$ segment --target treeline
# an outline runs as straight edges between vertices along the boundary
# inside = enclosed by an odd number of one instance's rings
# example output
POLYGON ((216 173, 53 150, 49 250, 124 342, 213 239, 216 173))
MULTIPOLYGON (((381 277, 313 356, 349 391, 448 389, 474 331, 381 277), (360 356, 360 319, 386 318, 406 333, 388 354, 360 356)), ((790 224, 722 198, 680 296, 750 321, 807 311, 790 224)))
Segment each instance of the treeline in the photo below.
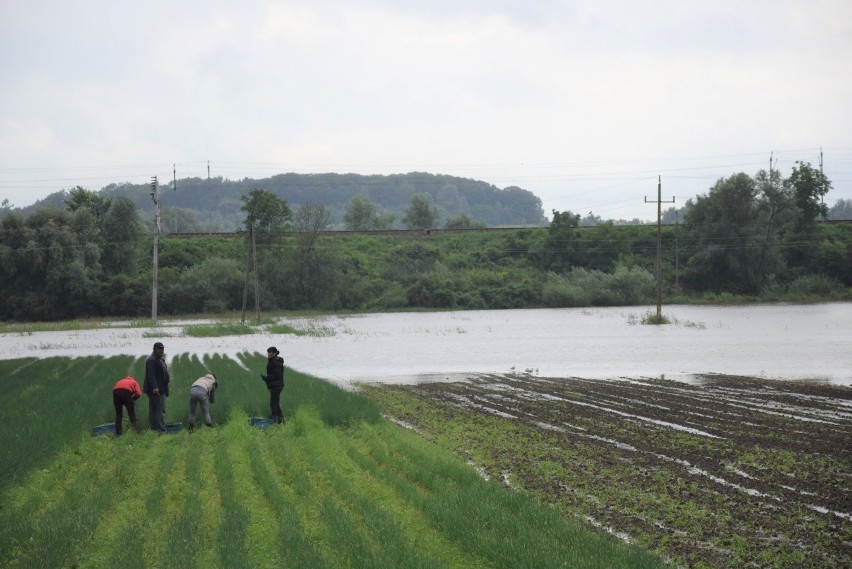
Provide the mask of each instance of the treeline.
MULTIPOLYGON (((438 213, 437 223, 441 225, 456 216, 464 215, 487 226, 543 226, 547 223, 540 199, 531 192, 516 186, 500 188, 482 181, 452 176, 416 172, 396 175, 322 174, 283 174, 261 179, 226 180, 220 177, 208 178, 190 178, 161 181, 161 201, 163 205, 163 228, 166 232, 233 231, 243 226, 242 198, 254 188, 260 188, 287 202, 294 209, 305 204, 323 204, 332 216, 332 229, 344 228, 344 213, 354 197, 365 199, 375 204, 379 212, 391 216, 391 227, 405 228, 404 215, 413 197, 417 195, 426 196, 438 213)), ((104 199, 129 198, 148 221, 153 218, 153 204, 150 184, 110 184, 96 193, 104 199)), ((67 192, 57 192, 32 206, 20 211, 24 215, 50 205, 62 209, 67 198, 67 192)))
MULTIPOLYGON (((622 226, 609 222, 581 228, 579 215, 556 211, 549 227, 462 233, 425 232, 416 238, 324 234, 332 217, 324 207, 306 205, 293 210, 270 193, 255 189, 242 205, 244 220, 255 228, 253 249, 247 237, 163 238, 159 252, 158 309, 160 315, 240 311, 249 267, 248 307, 255 307, 254 282, 258 284, 258 302, 262 311, 309 309, 362 311, 426 308, 469 309, 643 304, 654 302, 657 237, 654 225, 622 226)), ((754 178, 742 173, 718 181, 707 193, 691 200, 683 223, 662 228, 661 287, 666 301, 801 300, 849 299, 852 285, 852 225, 819 223, 825 208, 821 201, 831 184, 809 165, 799 165, 788 180, 760 171, 754 178)), ((142 233, 134 203, 124 196, 109 200, 81 190, 72 196, 65 209, 47 208, 26 217, 11 213, 0 222, 0 319, 26 321, 105 316, 145 317, 150 314, 152 281, 152 238, 142 233)))

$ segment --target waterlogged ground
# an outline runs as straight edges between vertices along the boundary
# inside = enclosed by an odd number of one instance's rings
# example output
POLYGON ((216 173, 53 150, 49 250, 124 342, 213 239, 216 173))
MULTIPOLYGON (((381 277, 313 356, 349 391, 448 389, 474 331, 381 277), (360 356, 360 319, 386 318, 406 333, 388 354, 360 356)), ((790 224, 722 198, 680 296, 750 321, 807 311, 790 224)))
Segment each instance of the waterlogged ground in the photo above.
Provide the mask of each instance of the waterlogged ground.
POLYGON ((264 352, 269 345, 277 345, 289 367, 345 386, 360 380, 399 382, 443 381, 472 373, 536 372, 541 376, 606 378, 629 377, 658 377, 690 379, 696 374, 720 373, 782 379, 803 379, 849 385, 852 379, 852 303, 827 303, 808 305, 696 306, 665 306, 662 313, 672 321, 668 326, 642 325, 642 316, 653 313, 655 307, 500 310, 303 317, 283 317, 276 320, 305 334, 274 334, 261 325, 254 334, 199 338, 186 335, 184 322, 165 321, 155 327, 114 326, 95 330, 0 333, 0 360, 20 357, 145 355, 155 340, 163 340, 167 355, 186 353, 198 355, 217 354, 234 357, 244 352, 264 352))
POLYGON ((388 414, 469 460, 486 475, 533 492, 571 516, 691 567, 848 567, 852 556, 852 387, 777 381, 733 376, 707 375, 690 384, 657 379, 629 380, 562 379, 503 374, 472 377, 466 382, 409 386, 365 385, 364 392, 380 403, 388 414))

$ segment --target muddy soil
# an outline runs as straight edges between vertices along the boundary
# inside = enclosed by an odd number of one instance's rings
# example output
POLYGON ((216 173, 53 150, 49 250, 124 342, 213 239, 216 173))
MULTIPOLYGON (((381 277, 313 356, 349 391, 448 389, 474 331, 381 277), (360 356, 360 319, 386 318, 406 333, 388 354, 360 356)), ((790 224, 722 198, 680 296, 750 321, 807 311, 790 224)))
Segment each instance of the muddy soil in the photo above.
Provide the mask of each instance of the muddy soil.
POLYGON ((703 376, 692 385, 660 379, 593 380, 577 378, 489 375, 458 383, 365 387, 364 391, 382 405, 388 414, 412 425, 428 437, 460 454, 491 476, 531 492, 585 524, 651 550, 677 565, 693 567, 852 567, 852 387, 715 375, 703 376))

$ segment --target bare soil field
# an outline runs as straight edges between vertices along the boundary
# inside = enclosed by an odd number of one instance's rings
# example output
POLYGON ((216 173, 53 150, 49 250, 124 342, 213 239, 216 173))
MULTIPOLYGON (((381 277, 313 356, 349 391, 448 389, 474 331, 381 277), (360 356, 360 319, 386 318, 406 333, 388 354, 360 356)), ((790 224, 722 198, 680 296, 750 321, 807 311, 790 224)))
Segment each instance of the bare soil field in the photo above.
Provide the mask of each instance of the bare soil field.
POLYGON ((642 546, 682 567, 852 567, 852 387, 716 375, 703 376, 691 384, 659 379, 592 380, 577 378, 546 378, 529 375, 490 375, 473 377, 467 382, 414 385, 364 385, 363 392, 381 404, 387 414, 467 459, 485 475, 532 493, 583 523, 642 546))

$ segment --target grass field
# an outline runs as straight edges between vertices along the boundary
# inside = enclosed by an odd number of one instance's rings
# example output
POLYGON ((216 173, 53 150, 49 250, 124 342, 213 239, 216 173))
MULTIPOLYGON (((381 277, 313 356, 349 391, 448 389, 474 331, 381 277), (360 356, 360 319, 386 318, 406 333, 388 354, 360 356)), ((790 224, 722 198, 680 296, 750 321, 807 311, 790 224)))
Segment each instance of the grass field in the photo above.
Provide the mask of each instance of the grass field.
MULTIPOLYGON (((127 373, 142 379, 143 357, 23 359, 0 361, 0 392, 4 393, 0 437, 0 556, 4 567, 253 567, 474 567, 662 567, 657 558, 606 535, 593 534, 527 494, 481 478, 472 467, 413 432, 383 419, 375 403, 314 378, 289 372, 282 402, 288 423, 262 430, 249 426, 249 417, 268 412, 267 392, 258 376, 265 362, 260 354, 242 354, 239 358, 179 356, 172 361, 172 393, 167 404, 167 422, 187 421, 189 384, 208 370, 217 374, 222 385, 212 409, 214 428, 159 436, 149 431, 117 437, 88 435, 92 426, 112 421, 111 386, 127 373)), ((136 408, 142 424, 146 425, 147 406, 144 396, 136 408)))

